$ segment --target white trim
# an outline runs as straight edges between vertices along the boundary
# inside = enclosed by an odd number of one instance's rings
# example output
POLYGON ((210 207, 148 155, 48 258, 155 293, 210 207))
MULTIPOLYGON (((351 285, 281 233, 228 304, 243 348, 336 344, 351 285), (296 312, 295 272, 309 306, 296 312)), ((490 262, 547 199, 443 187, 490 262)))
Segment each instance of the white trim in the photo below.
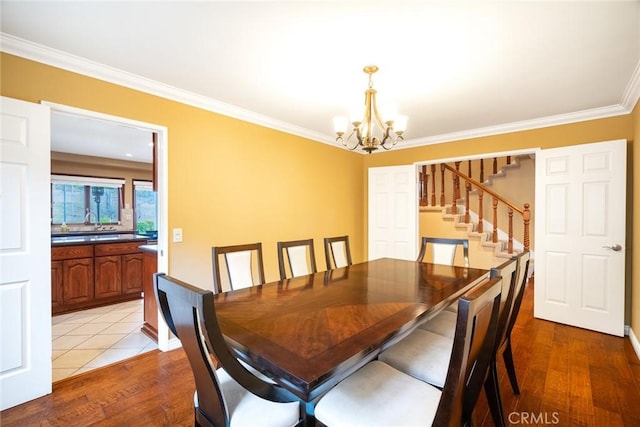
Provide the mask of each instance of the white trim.
POLYGON ((612 106, 597 108, 570 113, 498 125, 432 136, 424 138, 420 138, 404 141, 395 146, 394 149, 403 149, 438 144, 442 143, 509 133, 529 130, 567 124, 628 114, 631 112, 620 105, 612 105, 612 106))
POLYGON ((153 188, 153 184, 151 181, 133 180, 133 186, 137 188, 151 189, 153 188))
MULTIPOLYGON (((119 85, 220 114, 344 149, 342 145, 336 142, 333 135, 329 136, 260 114, 155 81, 83 58, 25 40, 5 33, 0 32, 0 50, 7 53, 119 85)), ((403 149, 520 131, 617 116, 631 113, 640 96, 640 62, 639 62, 623 95, 620 104, 505 124, 402 141, 393 149, 403 149)))
POLYGON ((467 155, 447 158, 424 161, 418 161, 413 163, 417 166, 434 164, 447 163, 451 163, 457 161, 461 161, 483 159, 491 158, 496 157, 502 157, 509 156, 516 157, 522 155, 531 155, 536 153, 540 148, 529 148, 527 149, 513 150, 507 151, 487 153, 483 153, 474 155, 467 155))
MULTIPOLYGON (((158 194, 157 192, 158 214, 158 250, 157 254, 158 262, 157 268, 159 272, 169 272, 168 252, 168 131, 167 127, 97 112, 41 100, 41 104, 49 106, 52 112, 77 115, 111 122, 157 133, 158 137, 157 146, 158 153, 157 160, 158 194)), ((176 347, 168 328, 159 311, 158 314, 158 348, 163 351, 168 351, 176 347)))
POLYGON ((639 61, 633 73, 622 97, 621 102, 622 107, 631 112, 640 98, 640 61, 639 61))
POLYGON ((90 177, 79 176, 63 175, 51 174, 51 182, 54 184, 86 185, 90 185, 113 188, 121 188, 125 183, 125 179, 104 178, 90 177))
POLYGON ((638 358, 640 361, 640 343, 634 332, 631 328, 629 328, 628 335, 630 339, 632 346, 633 347, 638 358))
POLYGON ((252 123, 334 146, 342 147, 331 137, 282 121, 229 104, 171 86, 124 71, 83 58, 12 36, 5 33, 0 33, 0 49, 7 53, 70 71, 171 100, 252 123))

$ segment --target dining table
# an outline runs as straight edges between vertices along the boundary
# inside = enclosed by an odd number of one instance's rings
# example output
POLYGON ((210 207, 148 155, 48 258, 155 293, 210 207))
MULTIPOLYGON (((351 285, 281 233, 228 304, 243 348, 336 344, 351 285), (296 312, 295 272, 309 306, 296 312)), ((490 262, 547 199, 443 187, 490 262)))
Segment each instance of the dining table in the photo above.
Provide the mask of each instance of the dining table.
POLYGON ((332 387, 407 335, 422 323, 432 318, 466 292, 489 277, 489 270, 388 258, 383 258, 354 264, 345 267, 218 294, 214 298, 218 322, 229 346, 238 358, 290 391, 306 404, 307 415, 313 416, 313 402, 332 387))

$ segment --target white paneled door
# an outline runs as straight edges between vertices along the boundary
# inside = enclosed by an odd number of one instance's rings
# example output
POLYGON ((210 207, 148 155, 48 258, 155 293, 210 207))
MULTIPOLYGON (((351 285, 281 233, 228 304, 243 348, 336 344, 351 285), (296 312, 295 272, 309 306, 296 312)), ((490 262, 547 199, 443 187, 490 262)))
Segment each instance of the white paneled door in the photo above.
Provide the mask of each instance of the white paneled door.
POLYGON ((0 101, 0 334, 0 409, 5 409, 49 393, 52 389, 51 356, 51 287, 50 242, 50 114, 49 107, 2 97, 0 101))
POLYGON ((626 176, 626 140, 604 142, 544 150, 536 154, 536 208, 534 316, 539 318, 620 336, 624 334, 626 176))
POLYGON ((418 203, 416 166, 412 165, 370 168, 368 176, 368 259, 372 260, 385 257, 411 260, 415 260, 417 256, 418 228, 418 203))

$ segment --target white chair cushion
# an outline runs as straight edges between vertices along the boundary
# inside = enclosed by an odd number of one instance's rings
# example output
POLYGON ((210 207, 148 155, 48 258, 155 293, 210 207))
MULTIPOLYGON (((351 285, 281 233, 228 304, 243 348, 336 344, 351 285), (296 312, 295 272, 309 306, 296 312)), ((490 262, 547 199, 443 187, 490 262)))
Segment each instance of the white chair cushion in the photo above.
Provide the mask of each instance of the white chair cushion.
POLYGON ((422 324, 418 328, 423 330, 430 331, 449 338, 453 338, 455 336, 455 332, 457 320, 457 313, 450 311, 444 310, 437 315, 437 316, 422 324))
POLYGON ((433 246, 433 263, 438 264, 453 265, 456 251, 456 245, 452 244, 434 243, 433 246))
POLYGON ((310 274, 310 269, 307 262, 307 245, 303 246, 292 246, 287 249, 292 275, 293 277, 297 277, 310 274))
POLYGON ((348 264, 346 257, 345 241, 336 241, 331 243, 332 251, 336 269, 347 266, 348 264))
POLYGON ((226 257, 227 267, 232 285, 233 289, 240 289, 253 286, 253 280, 251 262, 251 251, 242 251, 238 252, 232 252, 225 254, 226 257))
POLYGON ((251 393, 245 389, 229 376, 223 368, 219 368, 216 372, 228 410, 230 419, 230 425, 233 427, 257 426, 266 427, 293 426, 300 420, 300 404, 297 402, 283 403, 273 402, 263 399, 251 393))
POLYGON ((416 328, 410 335, 379 355, 378 359, 388 364, 396 369, 435 386, 442 388, 445 382, 453 346, 453 339, 428 331, 416 328))
POLYGON ((361 426, 366 427, 385 426, 431 426, 441 397, 441 392, 432 386, 402 373, 379 361, 373 361, 342 381, 320 399, 315 409, 316 419, 328 426, 361 426))

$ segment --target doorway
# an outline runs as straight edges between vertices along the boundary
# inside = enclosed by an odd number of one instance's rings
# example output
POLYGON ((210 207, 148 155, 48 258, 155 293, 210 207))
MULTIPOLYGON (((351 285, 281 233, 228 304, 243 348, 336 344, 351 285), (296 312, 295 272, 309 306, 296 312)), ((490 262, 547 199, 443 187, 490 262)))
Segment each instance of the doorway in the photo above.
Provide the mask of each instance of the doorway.
MULTIPOLYGON (((156 271, 167 271, 167 179, 167 131, 165 127, 62 105, 42 102, 51 108, 52 124, 52 151, 71 153, 97 158, 118 159, 123 164, 129 158, 137 162, 149 163, 150 175, 154 181, 157 198, 157 262, 156 271), (81 126, 99 128, 102 136, 93 145, 86 140, 76 152, 71 143, 75 125, 79 134, 81 126), (68 136, 62 144, 55 140, 57 132, 66 132, 68 136), (144 140, 141 147, 127 139, 132 135, 144 140), (121 147, 112 141, 126 141, 121 147), (155 146, 148 146, 154 140, 155 146), (72 126, 68 130, 63 126, 72 126)), ((118 357, 127 358, 153 347, 166 351, 169 347, 169 336, 167 326, 161 320, 158 326, 158 342, 152 346, 139 333, 142 323, 139 319, 142 315, 143 299, 53 317, 54 381, 61 375, 66 375, 81 362, 73 358, 68 347, 72 346, 80 350, 92 350, 84 353, 83 357, 92 359, 70 374, 82 373, 101 364, 118 362, 118 357), (66 360, 56 365, 56 357, 64 357, 66 353, 66 360), (56 352, 56 340, 60 340, 60 350, 56 352), (57 377, 55 369, 60 369, 57 377)), ((125 207, 123 194, 123 210, 133 211, 133 201, 130 197, 125 207)), ((125 184, 133 191, 133 181, 125 184)))

